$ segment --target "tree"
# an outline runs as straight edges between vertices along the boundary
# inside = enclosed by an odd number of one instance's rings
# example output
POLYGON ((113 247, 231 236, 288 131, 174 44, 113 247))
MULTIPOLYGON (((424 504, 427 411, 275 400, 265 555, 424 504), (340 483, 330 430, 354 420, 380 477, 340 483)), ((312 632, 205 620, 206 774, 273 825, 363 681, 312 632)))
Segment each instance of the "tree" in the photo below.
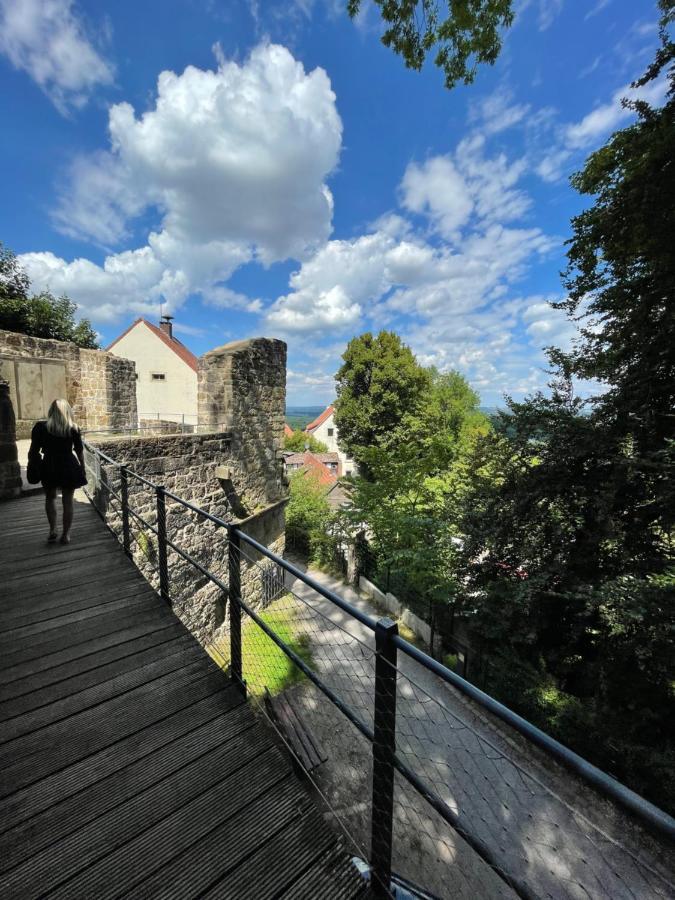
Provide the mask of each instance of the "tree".
MULTIPOLYGON (((459 81, 469 85, 474 79, 479 63, 494 64, 501 50, 500 29, 509 27, 513 21, 512 0, 447 0, 447 16, 443 19, 438 0, 374 0, 387 27, 382 37, 382 43, 402 56, 407 67, 420 71, 428 54, 436 47, 435 64, 444 71, 446 88, 453 88, 459 81)), ((363 0, 348 0, 348 13, 353 18, 359 14, 363 0)))
POLYGON ((675 809, 675 794, 663 794, 663 772, 675 759, 675 747, 669 727, 675 713, 670 662, 675 652, 675 578, 672 571, 675 482, 675 314, 672 307, 675 278, 675 166, 671 157, 675 139, 675 47, 666 32, 674 17, 672 0, 662 0, 661 48, 640 85, 656 77, 669 65, 665 105, 658 110, 643 102, 631 103, 638 121, 613 135, 571 180, 580 192, 594 197, 592 204, 573 220, 565 282, 570 295, 561 305, 580 327, 572 352, 549 348, 553 377, 551 397, 540 394, 510 405, 499 434, 487 437, 477 452, 490 460, 491 478, 476 481, 465 510, 466 570, 475 625, 492 659, 501 659, 486 687, 579 750, 662 804, 675 809), (586 404, 574 396, 574 378, 598 380, 605 388, 586 404), (513 672, 528 670, 519 682, 513 672))
POLYGON ((489 430, 487 419, 477 410, 478 396, 457 372, 442 373, 419 367, 425 378, 426 390, 408 411, 403 412, 391 433, 396 440, 381 441, 361 449, 361 459, 369 477, 354 478, 349 514, 354 531, 366 525, 371 547, 376 559, 381 580, 424 617, 433 621, 439 608, 453 606, 458 595, 459 510, 472 475, 465 465, 475 441, 489 430))
POLYGON ((311 558, 314 548, 321 543, 329 528, 330 507, 326 498, 325 490, 311 472, 296 471, 289 475, 289 500, 286 510, 286 533, 289 546, 298 552, 311 558))
POLYGON ((22 270, 14 253, 0 243, 0 328, 42 338, 71 341, 84 348, 94 349, 98 348, 97 336, 88 319, 75 320, 76 304, 66 296, 55 298, 48 290, 35 295, 29 295, 30 283, 28 276, 22 270))
POLYGON ((328 447, 322 442, 309 433, 297 430, 291 435, 284 436, 284 449, 296 452, 302 452, 306 449, 313 453, 324 453, 328 452, 328 447))
POLYGON ((398 433, 405 417, 415 413, 430 385, 430 374, 420 366, 409 348, 402 343, 400 337, 393 332, 381 331, 376 337, 368 332, 351 339, 343 355, 343 363, 336 376, 337 398, 335 405, 335 422, 338 429, 340 446, 368 474, 365 452, 368 448, 392 446, 400 442, 398 433))

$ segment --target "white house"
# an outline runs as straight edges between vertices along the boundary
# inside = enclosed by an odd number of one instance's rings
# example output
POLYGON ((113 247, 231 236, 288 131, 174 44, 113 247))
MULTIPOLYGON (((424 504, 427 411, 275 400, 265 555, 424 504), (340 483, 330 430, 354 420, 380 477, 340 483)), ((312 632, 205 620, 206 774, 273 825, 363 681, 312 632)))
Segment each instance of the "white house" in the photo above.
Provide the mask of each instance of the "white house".
POLYGON ((163 316, 158 327, 144 319, 138 319, 106 348, 116 355, 134 361, 136 365, 137 381, 137 403, 139 419, 160 419, 193 425, 197 424, 197 403, 198 359, 189 349, 173 336, 171 316, 163 316))
POLYGON ((304 429, 305 431, 326 445, 329 451, 337 453, 341 464, 341 475, 356 474, 357 464, 345 454, 338 446, 338 431, 334 419, 334 408, 332 404, 304 429))

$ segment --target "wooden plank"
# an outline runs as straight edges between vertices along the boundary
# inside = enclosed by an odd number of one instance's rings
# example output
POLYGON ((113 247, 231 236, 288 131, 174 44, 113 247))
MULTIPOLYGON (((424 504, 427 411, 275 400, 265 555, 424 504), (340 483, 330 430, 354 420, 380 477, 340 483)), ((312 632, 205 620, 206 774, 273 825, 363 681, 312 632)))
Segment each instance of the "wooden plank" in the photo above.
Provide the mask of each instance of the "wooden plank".
MULTIPOLYGON (((0 642, 0 650, 13 647, 24 638, 31 638, 36 635, 44 635, 59 629, 77 627, 84 621, 92 620, 105 615, 110 615, 133 606, 134 610, 153 609, 159 606, 160 602, 154 593, 150 594, 145 586, 141 585, 137 593, 129 596, 119 598, 109 603, 104 603, 69 614, 59 615, 28 625, 7 628, 3 633, 0 642)), ((93 622, 94 628, 97 623, 93 622)))
POLYGON ((152 671, 149 667, 176 655, 199 658, 202 652, 195 646, 192 636, 176 628, 172 633, 165 634, 164 639, 95 667, 62 680, 24 693, 17 697, 0 702, 0 742, 6 729, 14 729, 22 733, 41 727, 45 724, 73 714, 83 708, 95 705, 128 689, 129 685, 142 683, 152 671), (30 724, 30 728, 19 726, 22 721, 30 724))
POLYGON ((174 739, 106 778, 98 779, 88 787, 56 804, 41 810, 34 817, 0 833, 0 872, 9 870, 53 843, 55 835, 62 839, 75 832, 181 769, 189 762, 233 740, 235 736, 246 733, 246 743, 252 746, 260 739, 260 725, 253 722, 249 709, 241 704, 233 709, 222 711, 197 727, 183 734, 177 731, 174 739))
POLYGON ((48 775, 28 786, 17 790, 0 802, 0 831, 11 828, 80 793, 98 781, 104 781, 158 749, 171 743, 202 723, 242 705, 241 693, 211 672, 196 679, 186 687, 181 684, 179 688, 161 697, 161 704, 151 708, 149 718, 141 727, 100 750, 48 775))
MULTIPOLYGON (((308 806, 308 798, 299 796, 292 779, 286 779, 231 819, 225 821, 163 866, 151 876, 135 886, 133 895, 136 900, 188 900, 204 896, 204 892, 226 879, 266 838, 291 824, 308 806), (273 807, 275 815, 269 816, 269 810, 273 807)), ((256 897, 253 881, 240 896, 256 897)))
POLYGON ((229 872, 227 879, 222 879, 203 895, 204 900, 238 900, 248 892, 258 900, 272 900, 280 891, 289 887, 324 853, 330 848, 335 848, 338 842, 335 834, 322 822, 315 809, 308 803, 303 812, 281 828, 275 828, 271 836, 260 841, 258 848, 233 872, 229 872))
POLYGON ((130 602, 119 602, 125 598, 119 598, 106 606, 98 616, 90 617, 79 623, 62 625, 36 634, 30 634, 21 641, 17 638, 0 651, 0 666, 3 671, 13 669, 16 664, 45 658, 55 652, 77 647, 85 648, 90 639, 97 637, 104 637, 131 626, 147 623, 158 623, 175 619, 168 608, 157 607, 157 597, 153 594, 152 603, 139 604, 131 601, 135 598, 141 599, 147 596, 143 592, 126 599, 130 602))
MULTIPOLYGON (((209 791, 200 793, 180 808, 140 834, 137 838, 116 849, 50 894, 50 900, 59 900, 94 897, 98 900, 109 900, 122 896, 136 896, 133 888, 149 874, 164 866, 174 857, 204 837, 214 828, 246 808, 280 782, 286 780, 293 783, 282 758, 273 747, 230 776, 215 780, 209 791)), ((266 803, 264 808, 269 812, 270 804, 266 803)))
POLYGON ((91 672, 116 660, 132 656, 140 651, 156 646, 184 633, 184 628, 178 623, 167 623, 162 627, 146 626, 142 633, 126 641, 119 641, 119 632, 113 636, 114 644, 92 652, 90 641, 86 646, 87 654, 57 665, 38 671, 31 671, 28 675, 4 683, 0 682, 0 711, 5 702, 29 694, 34 694, 49 686, 59 684, 70 690, 74 685, 83 683, 77 679, 87 676, 91 672))
MULTIPOLYGON (((0 724, 0 761, 14 755, 11 744, 23 737, 94 708, 100 715, 101 707, 127 693, 147 684, 155 679, 182 668, 194 662, 202 662, 202 651, 189 636, 176 638, 152 652, 145 651, 140 655, 145 662, 138 668, 134 667, 125 672, 127 660, 116 661, 112 666, 121 672, 118 676, 94 685, 78 693, 59 699, 22 714, 17 714, 0 724)), ((30 694, 10 702, 19 707, 30 704, 30 694)), ((45 691, 57 693, 58 685, 45 691)))
POLYGON ((176 623, 166 619, 158 622, 156 618, 146 616, 144 621, 138 622, 135 616, 127 628, 122 621, 119 628, 102 635, 93 635, 87 640, 63 647, 59 643, 53 652, 45 653, 31 659, 24 659, 16 664, 0 671, 0 698, 14 696, 12 685, 17 681, 22 682, 26 679, 34 679, 34 684, 38 687, 53 680, 49 670, 59 669, 66 674, 69 664, 81 664, 83 672, 89 664, 90 658, 95 661, 99 654, 104 658, 106 653, 119 645, 134 641, 164 629, 176 627, 176 623))
MULTIPOLYGON (((217 787, 221 792, 223 783, 245 778, 249 783, 256 780, 255 774, 256 765, 269 765, 269 753, 265 756, 265 745, 248 741, 245 733, 235 736, 225 745, 220 745, 187 761, 182 768, 69 835, 49 845, 0 877, 0 894, 4 900, 19 900, 25 896, 26 886, 32 884, 39 887, 41 893, 48 893, 80 872, 90 885, 93 881, 91 873, 97 862, 102 861, 101 870, 109 870, 108 858, 122 848, 126 862, 132 852, 128 844, 154 826, 161 827, 167 819, 197 798, 203 807, 209 800, 203 796, 217 787)), ((75 894, 81 897, 97 897, 99 892, 96 887, 93 892, 75 894)), ((68 884, 63 888, 68 893, 68 884)))
POLYGON ((196 661, 176 672, 171 672, 95 709, 89 709, 63 722, 59 722, 0 747, 0 797, 10 794, 90 755, 155 721, 152 713, 153 705, 166 703, 166 694, 188 689, 190 683, 205 677, 204 666, 196 661))
POLYGON ((334 900, 351 900, 351 898, 360 898, 364 900, 371 897, 369 886, 353 865, 345 866, 344 859, 332 848, 317 858, 307 871, 289 887, 278 895, 279 900, 315 900, 319 897, 334 900))

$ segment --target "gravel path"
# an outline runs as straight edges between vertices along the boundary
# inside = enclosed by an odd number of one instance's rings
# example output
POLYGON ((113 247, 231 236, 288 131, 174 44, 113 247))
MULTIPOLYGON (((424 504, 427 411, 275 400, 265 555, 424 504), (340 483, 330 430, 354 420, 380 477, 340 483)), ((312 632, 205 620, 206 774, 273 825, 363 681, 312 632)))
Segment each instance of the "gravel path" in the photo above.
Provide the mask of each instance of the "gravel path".
MULTIPOLYGON (((499 722, 489 720, 472 703, 413 660, 400 653, 397 704, 397 752, 459 816, 464 827, 492 849, 500 867, 518 886, 518 894, 535 898, 627 900, 675 897, 673 870, 667 868, 668 853, 622 813, 499 722)), ((512 898, 515 894, 406 782, 396 777, 394 869, 444 898, 512 898)), ((313 685, 304 682, 288 692, 329 758, 315 773, 319 786, 366 855, 369 844, 371 751, 369 743, 313 685)), ((297 580, 290 585, 303 629, 310 638, 314 669, 372 727, 374 659, 372 632, 297 580)), ((313 570, 310 575, 374 618, 378 615, 371 604, 338 580, 313 570)))

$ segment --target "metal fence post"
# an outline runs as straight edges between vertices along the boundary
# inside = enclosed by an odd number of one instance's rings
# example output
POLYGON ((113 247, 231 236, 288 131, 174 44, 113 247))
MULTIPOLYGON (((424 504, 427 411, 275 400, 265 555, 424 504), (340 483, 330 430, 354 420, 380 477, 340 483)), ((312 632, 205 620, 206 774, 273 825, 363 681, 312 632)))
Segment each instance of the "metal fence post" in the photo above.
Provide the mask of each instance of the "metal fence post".
POLYGON ((126 466, 120 466, 120 482, 122 506, 122 519, 123 545, 124 551, 128 557, 131 555, 130 546, 130 527, 129 512, 128 489, 128 475, 126 466))
POLYGON ((239 536, 234 529, 228 529, 228 557, 230 628, 230 673, 232 678, 245 695, 246 687, 243 677, 242 650, 241 611, 240 603, 241 595, 241 565, 240 542, 239 536))
POLYGON ((373 780, 371 810, 371 887, 376 896, 390 896, 391 865, 393 825, 394 775, 394 758, 396 746, 396 709, 397 649, 391 638, 398 634, 398 624, 387 618, 383 618, 377 621, 375 632, 376 657, 375 680, 373 760, 373 780))
POLYGON ((159 573, 160 581, 160 593, 162 598, 168 603, 170 603, 166 536, 166 508, 165 491, 163 486, 156 486, 158 548, 159 573))

